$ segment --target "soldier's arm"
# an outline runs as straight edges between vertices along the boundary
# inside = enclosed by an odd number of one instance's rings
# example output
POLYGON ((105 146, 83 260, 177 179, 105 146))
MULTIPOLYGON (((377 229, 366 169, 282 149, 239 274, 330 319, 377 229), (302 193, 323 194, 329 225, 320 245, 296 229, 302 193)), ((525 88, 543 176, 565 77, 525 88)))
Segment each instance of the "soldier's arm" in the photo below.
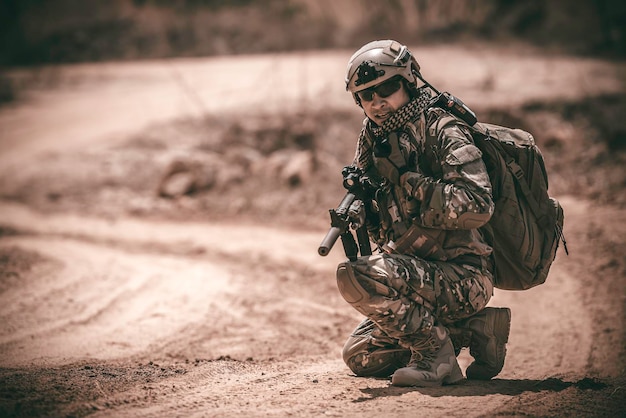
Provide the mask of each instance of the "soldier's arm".
POLYGON ((442 169, 442 179, 437 179, 425 175, 419 172, 407 172, 401 178, 401 184, 407 194, 420 201, 420 219, 422 224, 427 227, 443 229, 471 229, 480 227, 487 223, 493 213, 494 207, 491 190, 491 184, 480 151, 475 145, 467 128, 456 125, 448 125, 439 133, 440 147, 438 154, 442 169))

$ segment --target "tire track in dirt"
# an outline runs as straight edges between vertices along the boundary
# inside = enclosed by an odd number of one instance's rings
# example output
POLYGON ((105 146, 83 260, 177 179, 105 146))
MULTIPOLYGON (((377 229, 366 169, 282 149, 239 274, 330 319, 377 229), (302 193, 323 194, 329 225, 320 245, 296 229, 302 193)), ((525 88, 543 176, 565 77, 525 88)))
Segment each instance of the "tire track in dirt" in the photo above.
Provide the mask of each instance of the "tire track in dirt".
MULTIPOLYGON (((24 234, 2 238, 0 246, 19 246, 55 260, 64 267, 28 286, 19 286, 0 297, 6 300, 20 300, 20 310, 30 312, 25 316, 14 309, 0 312, 10 326, 0 341, 0 350, 5 354, 3 365, 25 364, 45 354, 47 364, 68 362, 85 357, 113 358, 143 353, 151 343, 167 356, 198 355, 231 355, 245 358, 255 355, 248 342, 251 335, 260 340, 277 338, 280 333, 301 340, 301 328, 311 320, 310 316, 290 313, 314 310, 331 323, 346 314, 323 303, 329 300, 323 295, 333 283, 319 280, 309 290, 323 285, 322 295, 307 299, 306 290, 299 290, 299 282, 321 274, 323 264, 335 264, 331 257, 322 260, 314 251, 311 239, 318 240, 319 234, 290 234, 261 227, 246 227, 130 221, 110 222, 92 218, 61 215, 42 215, 20 205, 0 204, 0 211, 8 215, 2 223, 4 227, 24 234), (278 269, 265 269, 272 264, 280 265, 278 269), (225 235, 231 238, 226 244, 222 239, 225 235), (278 291, 289 286, 294 291, 278 291), (302 261, 312 264, 304 269, 302 261), (279 322, 287 329, 277 328, 279 322), (206 336, 219 335, 217 339, 206 336)), ((324 336, 307 340, 314 345, 328 344, 324 336)))
POLYGON ((219 224, 163 221, 152 223, 130 218, 106 219, 65 214, 55 214, 43 215, 23 205, 0 201, 0 213, 4 214, 0 224, 28 233, 58 236, 119 246, 124 245, 141 248, 146 251, 164 251, 176 254, 224 253, 248 258, 252 256, 290 262, 302 263, 315 270, 327 270, 329 266, 335 266, 342 258, 339 245, 328 257, 322 258, 317 254, 317 247, 321 241, 325 232, 300 231, 297 233, 264 226, 234 223, 223 223, 219 224))
MULTIPOLYGON (((356 416, 386 412, 398 416, 411 416, 406 407, 439 416, 475 416, 504 407, 522 393, 541 390, 544 379, 581 378, 585 373, 591 345, 592 325, 579 296, 579 282, 569 275, 565 259, 559 258, 546 285, 526 292, 497 292, 490 305, 511 307, 514 315, 508 356, 503 372, 492 382, 425 390, 392 388, 386 379, 354 379, 339 358, 342 341, 360 318, 338 297, 334 288, 334 268, 342 256, 338 246, 328 258, 320 258, 315 251, 323 232, 303 233, 233 225, 174 224, 124 219, 109 221, 71 215, 43 215, 19 205, 0 203, 0 210, 10 214, 2 224, 25 235, 2 237, 0 246, 19 245, 62 261, 66 267, 55 274, 64 283, 59 286, 79 302, 92 307, 88 311, 59 307, 65 316, 62 320, 47 319, 35 309, 35 317, 17 339, 0 345, 5 358, 17 363, 52 364, 70 363, 83 358, 168 358, 173 361, 201 360, 184 375, 149 384, 148 401, 144 386, 104 397, 108 416, 112 410, 125 416, 202 415, 211 410, 211 416, 229 416, 240 413, 282 416, 286 414, 356 416), (227 233, 235 237, 229 245, 221 239, 227 233), (303 394, 316 402, 293 400, 303 394), (470 405, 467 400, 480 396, 479 403, 470 405), (190 252, 181 254, 181 245, 190 252)), ((56 287, 50 286, 25 306, 33 307, 56 287)), ((460 358, 464 369, 471 360, 465 351, 460 358)))
POLYGON ((72 362, 84 357, 111 358, 136 354, 155 342, 165 340, 185 326, 204 317, 208 308, 207 301, 237 290, 237 283, 229 282, 229 274, 224 270, 209 263, 198 261, 190 265, 186 261, 163 255, 157 257, 126 253, 115 249, 72 240, 29 236, 5 238, 0 241, 0 245, 22 247, 59 261, 63 266, 25 286, 18 286, 10 292, 0 294, 0 317, 5 324, 9 324, 8 332, 0 335, 1 366, 26 365, 31 362, 48 364, 72 362), (12 308, 16 300, 19 305, 19 313, 12 308))
MULTIPOLYGON (((313 270, 327 273, 330 280, 341 254, 340 248, 334 249, 331 258, 321 258, 314 251, 322 234, 311 233, 305 234, 245 226, 187 225, 121 220, 112 223, 91 218, 84 218, 64 215, 42 216, 26 208, 2 204, 0 208, 4 213, 10 213, 11 227, 32 232, 73 237, 88 241, 111 243, 118 245, 128 244, 175 248, 181 243, 195 252, 230 254, 236 259, 243 254, 254 259, 309 266, 313 270), (228 235, 232 238, 227 243, 221 238, 228 235)), ((589 356, 591 320, 581 303, 577 281, 567 275, 564 257, 560 255, 546 285, 524 292, 497 291, 490 305, 512 307, 513 314, 510 355, 505 371, 509 370, 514 377, 517 369, 523 370, 525 376, 539 378, 565 370, 583 370, 589 356), (564 351, 564 345, 575 349, 564 351)), ((83 257, 89 256, 88 267, 83 267, 84 273, 111 257, 124 265, 117 270, 141 275, 144 285, 149 287, 149 274, 158 275, 166 266, 154 266, 146 272, 136 272, 138 266, 154 265, 155 259, 135 256, 125 261, 120 253, 105 256, 108 250, 100 246, 91 248, 83 242, 81 250, 74 249, 56 250, 56 256, 61 258, 63 254, 79 254, 83 257)), ((319 308, 320 304, 308 300, 308 307, 301 303, 303 299, 287 295, 285 303, 299 307, 302 312, 316 306, 315 311, 330 313, 334 308, 319 308)), ((133 284, 118 287, 116 294, 142 294, 139 289, 128 288, 133 284)), ((233 273, 220 272, 216 274, 205 273, 205 277, 222 275, 227 277, 233 273)), ((96 305, 104 310, 109 303, 100 299, 96 305)), ((155 304, 160 295, 156 291, 150 297, 155 304)), ((39 244, 33 248, 45 249, 49 244, 39 244)), ((83 313, 89 319, 99 312, 83 313)), ((270 281, 267 290, 270 294, 274 282, 270 281)), ((67 264, 80 262, 69 257, 67 264)), ((189 270, 186 274, 202 276, 189 270)), ((76 322, 85 321, 79 318, 72 319, 76 322)), ((259 290, 257 294, 262 295, 265 290, 259 290)), ((219 282, 223 286, 227 278, 219 282)), ((264 315, 272 316, 271 310, 264 315)), ((230 309, 234 316, 236 310, 230 309)), ((193 263, 202 263, 196 259, 193 263)))

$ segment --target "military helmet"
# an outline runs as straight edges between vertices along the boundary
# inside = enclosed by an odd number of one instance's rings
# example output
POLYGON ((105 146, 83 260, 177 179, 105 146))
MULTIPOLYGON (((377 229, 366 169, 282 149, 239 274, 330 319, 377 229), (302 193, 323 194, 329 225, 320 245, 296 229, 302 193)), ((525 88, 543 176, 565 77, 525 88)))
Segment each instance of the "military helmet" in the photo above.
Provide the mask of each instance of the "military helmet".
POLYGON ((376 40, 365 45, 353 54, 349 61, 345 79, 346 85, 346 90, 351 92, 354 95, 360 91, 379 84, 393 77, 398 75, 406 79, 409 85, 416 86, 417 80, 413 71, 419 72, 420 67, 416 60, 406 46, 394 40, 376 40))

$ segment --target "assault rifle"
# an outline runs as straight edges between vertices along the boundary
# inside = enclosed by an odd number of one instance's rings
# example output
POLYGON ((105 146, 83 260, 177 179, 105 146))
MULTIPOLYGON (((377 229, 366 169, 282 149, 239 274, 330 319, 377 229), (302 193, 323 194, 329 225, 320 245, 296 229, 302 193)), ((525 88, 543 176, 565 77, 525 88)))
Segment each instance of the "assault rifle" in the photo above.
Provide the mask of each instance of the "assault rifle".
POLYGON ((319 247, 317 252, 322 256, 326 256, 330 251, 338 238, 341 238, 345 254, 351 261, 355 261, 359 253, 363 255, 371 255, 372 251, 364 218, 368 215, 368 204, 374 197, 379 185, 375 178, 354 166, 347 166, 342 170, 343 180, 343 185, 347 192, 336 209, 330 209, 331 227, 319 247), (356 229, 356 241, 352 231, 351 227, 356 229))

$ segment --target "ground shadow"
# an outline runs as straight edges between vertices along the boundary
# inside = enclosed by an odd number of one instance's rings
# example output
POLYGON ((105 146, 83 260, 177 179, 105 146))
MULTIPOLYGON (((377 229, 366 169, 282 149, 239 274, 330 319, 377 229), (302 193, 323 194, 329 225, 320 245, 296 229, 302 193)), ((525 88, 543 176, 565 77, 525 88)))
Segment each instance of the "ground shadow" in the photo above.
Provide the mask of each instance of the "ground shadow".
POLYGON ((481 381, 469 380, 457 385, 428 388, 410 387, 406 388, 390 386, 383 388, 364 388, 360 390, 364 395, 352 401, 354 402, 363 402, 382 397, 400 396, 406 393, 417 391, 425 395, 434 397, 449 396, 465 397, 470 396, 484 396, 496 394, 516 396, 526 392, 540 392, 544 391, 559 392, 573 386, 580 389, 602 390, 609 385, 595 378, 584 378, 575 382, 568 382, 556 377, 542 380, 523 379, 519 380, 509 379, 495 379, 488 381, 481 381))

